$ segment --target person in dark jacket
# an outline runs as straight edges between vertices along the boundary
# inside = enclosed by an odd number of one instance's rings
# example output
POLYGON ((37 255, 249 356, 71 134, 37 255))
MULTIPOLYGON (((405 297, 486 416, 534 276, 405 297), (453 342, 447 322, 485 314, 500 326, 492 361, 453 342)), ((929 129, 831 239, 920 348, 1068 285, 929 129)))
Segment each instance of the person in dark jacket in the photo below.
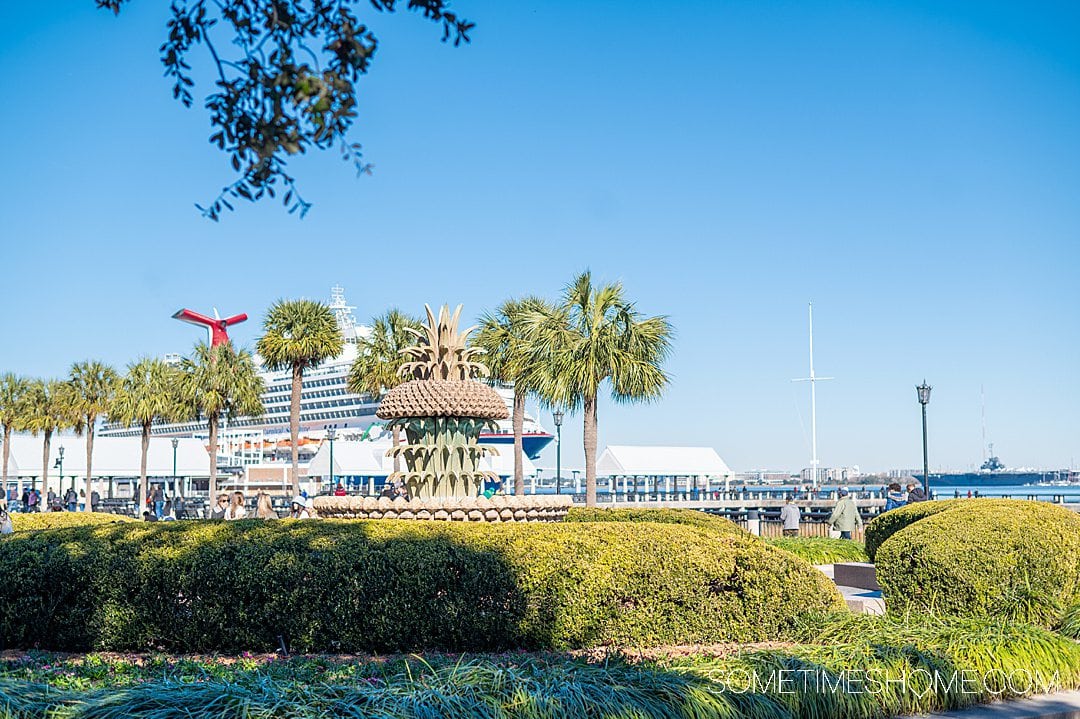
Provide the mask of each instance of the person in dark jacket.
POLYGON ((928 497, 922 487, 910 481, 907 485, 907 503, 912 503, 916 502, 927 501, 928 497))

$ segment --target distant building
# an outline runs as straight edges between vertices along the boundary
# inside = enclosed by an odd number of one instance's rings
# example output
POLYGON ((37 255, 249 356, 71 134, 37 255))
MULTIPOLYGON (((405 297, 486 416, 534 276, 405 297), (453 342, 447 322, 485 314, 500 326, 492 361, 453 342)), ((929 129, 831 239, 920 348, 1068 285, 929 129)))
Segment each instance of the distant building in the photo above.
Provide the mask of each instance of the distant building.
MULTIPOLYGON (((822 468, 818 469, 818 478, 819 484, 843 484, 847 482, 853 481, 862 476, 859 466, 855 465, 850 467, 822 468)), ((812 483, 812 468, 803 468, 799 476, 802 482, 807 483, 812 483)))
POLYGON ((750 470, 735 474, 734 481, 744 484, 786 484, 793 483, 799 480, 799 476, 788 471, 768 470, 750 470))

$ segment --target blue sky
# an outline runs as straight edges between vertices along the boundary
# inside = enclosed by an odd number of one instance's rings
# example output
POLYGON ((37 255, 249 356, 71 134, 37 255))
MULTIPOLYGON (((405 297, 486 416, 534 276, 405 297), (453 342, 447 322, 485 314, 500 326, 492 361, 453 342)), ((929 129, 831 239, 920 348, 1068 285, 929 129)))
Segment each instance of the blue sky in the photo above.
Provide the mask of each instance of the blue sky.
MULTIPOLYGON (((838 379, 818 387, 819 453, 823 466, 911 467, 922 460, 915 385, 925 377, 934 387, 930 416, 931 467, 963 469, 981 461, 980 388, 985 387, 988 436, 1007 465, 1061 467, 1080 462, 1080 42, 1080 6, 1070 3, 675 2, 455 2, 457 10, 477 23, 471 46, 440 44, 438 28, 409 13, 367 16, 382 43, 363 89, 356 133, 375 174, 358 180, 335 153, 306 156, 291 164, 313 209, 302 222, 272 203, 243 207, 214 225, 194 211, 231 178, 226 158, 210 147, 207 115, 174 102, 157 58, 167 13, 165 3, 138 0, 115 19, 86 1, 0 4, 0 133, 5 139, 0 236, 5 277, 0 369, 38 376, 63 375, 73 360, 99 358, 121 365, 139 356, 189 350, 194 330, 168 318, 179 306, 249 313, 257 320, 276 297, 323 297, 340 282, 363 319, 394 305, 417 312, 424 303, 461 302, 473 316, 515 294, 555 295, 576 272, 589 267, 601 279, 622 281, 643 312, 669 314, 678 332, 668 395, 656 405, 600 407, 600 444, 711 444, 736 469, 805 467, 810 453, 807 387, 788 381, 807 373, 806 303, 815 303, 816 370, 838 379)), ((580 423, 572 417, 564 427, 564 464, 581 463, 580 423)), ((251 346, 260 326, 252 320, 233 335, 251 346)))

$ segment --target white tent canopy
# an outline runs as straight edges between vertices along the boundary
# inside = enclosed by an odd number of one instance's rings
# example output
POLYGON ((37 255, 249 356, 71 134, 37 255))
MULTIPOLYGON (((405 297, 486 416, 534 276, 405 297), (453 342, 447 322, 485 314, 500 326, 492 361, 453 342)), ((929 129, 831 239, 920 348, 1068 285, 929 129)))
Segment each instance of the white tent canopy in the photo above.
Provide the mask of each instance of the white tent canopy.
POLYGON ((602 477, 623 476, 695 477, 728 478, 734 474, 712 447, 621 446, 611 445, 604 450, 597 462, 597 475, 602 477))
MULTIPOLYGON (((340 440, 334 442, 333 455, 333 476, 385 477, 393 472, 393 458, 384 456, 393 444, 385 441, 348 441, 340 440)), ((480 469, 492 471, 503 477, 512 476, 514 467, 512 447, 499 447, 499 456, 488 455, 480 463, 480 469)), ((308 466, 308 477, 330 477, 330 443, 324 441, 308 466)), ((524 475, 535 474, 535 467, 528 457, 523 457, 524 475)), ((404 469, 404 458, 401 465, 404 469)))
MULTIPOLYGON (((333 443, 333 476, 363 476, 380 477, 389 474, 384 468, 383 456, 390 447, 390 443, 379 442, 338 440, 333 443)), ((330 442, 323 442, 308 466, 307 477, 330 477, 330 442)), ((392 472, 392 458, 389 463, 392 472)))
MULTIPOLYGON (((92 473, 96 477, 136 477, 140 475, 141 437, 94 437, 92 473)), ((9 480, 18 477, 42 477, 43 437, 19 434, 11 436, 9 449, 8 472, 9 480)), ((48 464, 50 477, 59 477, 60 469, 56 467, 60 448, 64 447, 63 472, 64 476, 86 476, 86 437, 64 435, 52 437, 48 464)), ((179 438, 177 443, 175 474, 180 477, 209 477, 209 455, 201 439, 179 438)), ((147 457, 147 474, 153 477, 168 477, 174 474, 172 439, 167 437, 151 437, 147 457)))

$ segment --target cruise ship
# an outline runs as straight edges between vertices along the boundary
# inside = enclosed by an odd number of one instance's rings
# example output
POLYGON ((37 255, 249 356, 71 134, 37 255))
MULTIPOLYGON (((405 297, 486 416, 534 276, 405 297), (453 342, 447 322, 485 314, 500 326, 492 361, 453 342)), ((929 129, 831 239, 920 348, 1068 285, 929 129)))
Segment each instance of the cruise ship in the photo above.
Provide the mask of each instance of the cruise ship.
MULTIPOLYGON (((345 440, 377 440, 383 433, 382 423, 375 415, 379 399, 348 392, 347 378, 358 351, 358 341, 368 336, 371 328, 356 322, 352 307, 346 301, 343 287, 336 286, 331 289, 330 304, 346 341, 341 355, 304 372, 301 399, 299 441, 301 456, 309 458, 332 427, 338 438, 345 440)), ((241 466, 286 459, 290 457, 289 412, 291 393, 291 372, 287 370, 273 372, 264 369, 260 371, 266 386, 262 399, 265 413, 257 417, 239 417, 223 422, 219 434, 221 460, 227 465, 241 466)), ((534 417, 526 413, 523 436, 523 451, 532 460, 555 438, 534 417)), ((167 436, 208 438, 208 430, 204 420, 178 423, 156 423, 152 429, 153 436, 167 436)), ((480 443, 492 445, 513 445, 512 421, 500 421, 494 431, 481 433, 480 443)), ((101 436, 138 436, 140 430, 106 422, 100 431, 101 436)), ((514 393, 512 385, 496 385, 495 389, 511 409, 514 393)), ((168 355, 166 361, 179 362, 179 355, 168 355)))

